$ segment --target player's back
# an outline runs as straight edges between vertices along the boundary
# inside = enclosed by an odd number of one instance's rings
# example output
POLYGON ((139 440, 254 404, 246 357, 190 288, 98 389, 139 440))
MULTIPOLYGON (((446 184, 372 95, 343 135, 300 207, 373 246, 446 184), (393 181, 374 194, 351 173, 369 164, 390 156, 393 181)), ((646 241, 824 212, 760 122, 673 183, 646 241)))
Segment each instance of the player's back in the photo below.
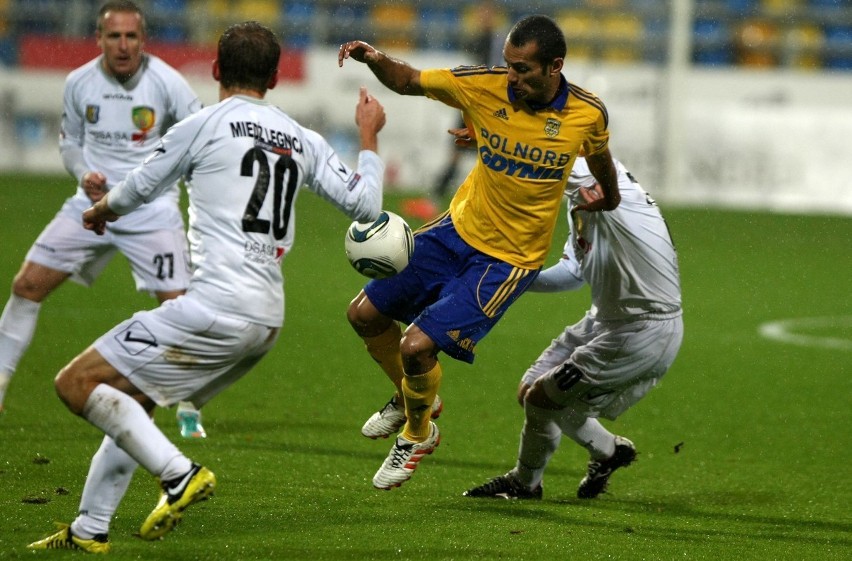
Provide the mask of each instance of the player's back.
MULTIPOLYGON (((578 212, 579 229, 575 223, 574 252, 581 264, 583 276, 591 288, 593 301, 598 308, 598 318, 603 319, 622 319, 626 317, 650 312, 669 313, 680 309, 681 299, 677 255, 667 226, 658 206, 620 162, 616 162, 621 203, 615 210, 595 213, 578 212)), ((588 186, 595 184, 585 160, 578 158, 572 171, 570 184, 575 187, 579 185, 588 186)), ((572 200, 575 205, 583 201, 575 191, 572 200)))
MULTIPOLYGON (((220 103, 205 109, 174 128, 184 140, 192 136, 188 153, 184 157, 189 159, 187 183, 189 194, 189 238, 194 270, 190 291, 202 294, 223 313, 269 325, 279 325, 283 319, 283 297, 281 261, 293 243, 294 205, 300 187, 312 172, 312 157, 305 153, 306 131, 279 109, 264 101, 242 96, 233 96, 220 103)), ((168 134, 163 148, 169 149, 168 134)))

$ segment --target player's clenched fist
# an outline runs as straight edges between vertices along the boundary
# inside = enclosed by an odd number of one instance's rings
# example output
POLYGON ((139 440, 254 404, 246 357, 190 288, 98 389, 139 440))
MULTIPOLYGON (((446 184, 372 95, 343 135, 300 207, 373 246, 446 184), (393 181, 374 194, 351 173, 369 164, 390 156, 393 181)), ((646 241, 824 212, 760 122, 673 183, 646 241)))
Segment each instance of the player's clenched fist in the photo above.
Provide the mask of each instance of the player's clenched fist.
POLYGON ((104 174, 94 171, 89 171, 82 176, 81 185, 84 191, 91 201, 96 202, 102 198, 106 193, 106 178, 104 174))
POLYGON ((113 212, 108 205, 107 198, 102 198, 91 207, 83 212, 83 227, 87 230, 92 231, 99 235, 104 235, 107 222, 115 222, 120 216, 113 212))

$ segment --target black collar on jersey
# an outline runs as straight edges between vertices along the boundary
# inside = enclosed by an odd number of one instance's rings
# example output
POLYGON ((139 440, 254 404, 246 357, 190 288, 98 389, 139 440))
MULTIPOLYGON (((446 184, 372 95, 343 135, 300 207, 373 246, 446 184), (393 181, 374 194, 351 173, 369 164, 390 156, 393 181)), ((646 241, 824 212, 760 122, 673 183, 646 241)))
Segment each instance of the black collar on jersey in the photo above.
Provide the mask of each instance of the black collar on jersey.
MULTIPOLYGON (((524 102, 534 111, 539 111, 551 107, 560 111, 564 109, 567 103, 569 90, 568 83, 564 75, 560 75, 560 84, 555 96, 549 103, 538 103, 527 101, 524 102)), ((519 101, 513 92, 511 87, 507 86, 508 97, 511 103, 516 103, 519 101)))

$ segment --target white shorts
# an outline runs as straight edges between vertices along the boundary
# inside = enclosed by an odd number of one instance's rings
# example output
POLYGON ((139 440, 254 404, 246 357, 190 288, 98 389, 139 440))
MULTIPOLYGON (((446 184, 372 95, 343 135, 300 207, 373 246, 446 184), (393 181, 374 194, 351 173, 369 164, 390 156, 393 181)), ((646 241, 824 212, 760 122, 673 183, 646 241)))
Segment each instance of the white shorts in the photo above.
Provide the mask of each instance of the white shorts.
POLYGON ((91 286, 118 250, 125 255, 130 264, 137 290, 154 293, 187 289, 190 276, 189 259, 185 232, 180 228, 139 233, 117 233, 107 230, 102 237, 82 227, 82 218, 73 219, 60 211, 41 233, 27 254, 26 260, 60 271, 71 274, 71 279, 85 286, 91 286))
POLYGON ((683 339, 682 316, 665 319, 645 319, 626 322, 599 322, 588 312, 581 321, 569 327, 543 351, 537 360, 522 377, 522 381, 530 385, 539 379, 548 397, 556 403, 587 417, 603 417, 613 420, 637 402, 658 383, 674 361, 683 339))
POLYGON ((199 408, 248 372, 274 345, 280 329, 257 324, 216 314, 188 294, 169 301, 152 310, 138 312, 96 340, 93 346, 108 362, 159 406, 168 407, 180 401, 191 401, 199 408))

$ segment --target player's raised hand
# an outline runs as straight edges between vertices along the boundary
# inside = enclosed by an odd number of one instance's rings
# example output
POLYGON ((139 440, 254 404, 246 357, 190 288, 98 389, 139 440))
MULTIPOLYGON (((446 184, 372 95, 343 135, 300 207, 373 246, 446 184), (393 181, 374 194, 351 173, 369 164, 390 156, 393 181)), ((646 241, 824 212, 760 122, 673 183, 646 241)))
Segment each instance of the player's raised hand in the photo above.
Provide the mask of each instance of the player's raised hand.
POLYGON ((368 93, 367 88, 363 86, 359 90, 359 100, 356 109, 356 115, 355 120, 358 125, 372 128, 377 132, 381 130, 386 122, 386 117, 384 108, 378 100, 368 93))
POLYGON ((367 43, 359 40, 355 40, 341 44, 338 55, 338 66, 342 67, 345 59, 350 58, 363 63, 376 62, 379 57, 379 51, 367 43))
POLYGON ((378 145, 378 139, 377 134, 384 126, 386 122, 386 117, 384 108, 379 101, 369 94, 366 87, 362 86, 359 92, 359 99, 356 109, 355 121, 359 128, 361 149, 377 151, 378 145))
POLYGON ((102 198, 92 206, 84 211, 82 216, 83 226, 86 230, 94 231, 98 235, 104 235, 107 222, 113 222, 120 217, 110 209, 107 203, 107 198, 102 198))

